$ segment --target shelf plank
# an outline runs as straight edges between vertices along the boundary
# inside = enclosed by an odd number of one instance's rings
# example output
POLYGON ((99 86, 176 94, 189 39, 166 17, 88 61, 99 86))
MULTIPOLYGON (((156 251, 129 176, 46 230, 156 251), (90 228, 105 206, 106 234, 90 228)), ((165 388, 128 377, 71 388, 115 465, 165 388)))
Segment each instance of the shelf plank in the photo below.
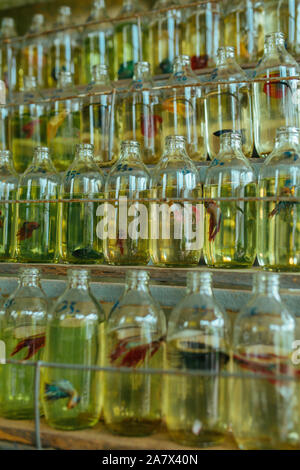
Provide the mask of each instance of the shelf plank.
MULTIPOLYGON (((171 450, 193 450, 196 448, 181 446, 170 441, 163 429, 158 433, 148 437, 140 438, 116 436, 109 433, 105 430, 104 425, 100 423, 92 429, 77 431, 61 431, 50 428, 41 419, 41 438, 43 448, 48 448, 66 450, 171 450)), ((14 442, 22 445, 35 446, 35 437, 34 422, 30 421, 23 421, 7 420, 0 417, 0 441, 14 442)), ((230 435, 225 441, 216 447, 207 447, 206 450, 236 450, 237 446, 230 435)))

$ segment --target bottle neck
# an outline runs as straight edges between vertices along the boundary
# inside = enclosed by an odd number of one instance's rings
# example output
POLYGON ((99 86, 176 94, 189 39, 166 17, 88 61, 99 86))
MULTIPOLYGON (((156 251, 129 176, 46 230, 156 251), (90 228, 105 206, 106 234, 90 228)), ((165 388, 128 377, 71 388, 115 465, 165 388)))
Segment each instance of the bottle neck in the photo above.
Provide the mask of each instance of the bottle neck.
POLYGON ((279 301, 281 300, 280 296, 279 287, 279 281, 277 275, 276 277, 270 276, 260 276, 254 281, 253 286, 253 293, 257 295, 261 295, 275 299, 279 301))
POLYGON ((73 277, 69 279, 69 281, 68 285, 69 289, 74 289, 81 290, 86 292, 89 291, 89 282, 87 278, 85 279, 83 278, 73 277))
POLYGON ((130 142, 126 143, 126 142, 122 144, 121 148, 121 152, 120 156, 119 161, 125 162, 125 161, 129 160, 132 162, 134 161, 138 163, 142 163, 140 151, 140 147, 134 142, 130 142))
POLYGON ((180 136, 176 137, 177 136, 171 136, 166 139, 165 149, 164 156, 172 155, 174 157, 180 158, 184 159, 189 157, 188 156, 186 150, 186 143, 185 139, 181 138, 180 136))
POLYGON ((224 157, 225 156, 233 152, 237 154, 242 154, 242 143, 241 136, 238 134, 228 133, 221 135, 220 146, 220 154, 224 153, 224 157))
POLYGON ((198 82, 198 78, 197 76, 192 70, 189 56, 181 56, 175 59, 173 67, 172 80, 178 82, 186 82, 189 80, 194 82, 198 82))
POLYGON ((61 89, 69 89, 73 88, 74 84, 72 73, 64 72, 60 74, 58 80, 57 87, 61 89))
POLYGON ((232 64, 236 65, 235 52, 234 48, 230 47, 222 47, 224 48, 219 48, 217 55, 216 64, 218 68, 223 67, 231 66, 232 64))
POLYGON ((80 148, 78 150, 77 148, 76 155, 74 161, 83 163, 87 164, 90 163, 94 163, 94 153, 92 149, 80 148))
POLYGON ((125 291, 126 293, 131 290, 135 290, 145 292, 150 294, 149 285, 148 280, 142 280, 138 278, 133 278, 131 279, 126 279, 126 284, 125 291))
POLYGON ((32 167, 46 167, 48 171, 54 172, 56 171, 51 160, 49 150, 47 147, 42 147, 35 150, 32 162, 32 165, 28 168, 32 169, 32 167))
POLYGON ((187 284, 187 293, 189 294, 193 294, 197 293, 203 295, 212 296, 213 294, 211 283, 211 281, 202 281, 198 279, 192 279, 194 280, 190 280, 187 284))
POLYGON ((279 33, 275 33, 267 36, 265 41, 264 48, 264 54, 269 57, 272 55, 276 55, 283 54, 286 52, 285 42, 285 38, 283 34, 279 33))
POLYGON ((276 137, 276 141, 275 143, 276 149, 283 147, 292 147, 299 146, 300 142, 300 131, 298 130, 289 130, 291 131, 278 132, 276 137))
POLYGON ((99 65, 99 66, 94 67, 92 74, 92 80, 95 85, 106 86, 110 86, 111 84, 107 66, 103 66, 99 65))
POLYGON ((151 88, 153 85, 152 78, 150 72, 150 67, 149 63, 145 62, 140 62, 135 65, 133 78, 131 88, 135 90, 137 89, 141 89, 145 87, 151 88))
POLYGON ((40 282, 40 278, 38 276, 32 275, 22 275, 20 281, 20 286, 21 288, 28 287, 41 288, 40 282))
POLYGON ((24 80, 24 91, 27 92, 35 92, 37 89, 37 82, 36 77, 32 76, 30 77, 25 77, 24 80))
POLYGON ((12 156, 10 152, 11 151, 6 150, 4 151, 0 151, 0 166, 2 169, 7 169, 10 173, 14 173, 14 170, 12 156))

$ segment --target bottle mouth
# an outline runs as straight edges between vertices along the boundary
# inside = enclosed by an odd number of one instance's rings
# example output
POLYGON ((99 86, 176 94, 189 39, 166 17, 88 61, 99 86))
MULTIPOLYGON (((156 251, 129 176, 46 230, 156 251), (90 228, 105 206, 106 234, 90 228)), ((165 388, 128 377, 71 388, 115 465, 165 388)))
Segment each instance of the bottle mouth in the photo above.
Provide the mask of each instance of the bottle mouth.
POLYGON ((90 277, 90 271, 86 269, 77 269, 71 268, 67 270, 67 276, 69 280, 75 279, 82 280, 88 280, 90 277))
POLYGON ((124 150, 130 147, 132 150, 132 148, 139 151, 140 150, 140 146, 139 142, 132 140, 126 140, 121 142, 121 150, 124 150))
POLYGON ((265 284, 271 284, 278 287, 280 279, 280 275, 276 273, 274 273, 256 272, 253 276, 253 284, 257 286, 261 286, 265 284))
POLYGON ((217 51, 217 57, 218 59, 227 58, 234 58, 235 56, 235 47, 233 46, 222 46, 224 47, 219 47, 217 51))
POLYGON ((143 270, 131 270, 126 273, 126 281, 142 281, 144 282, 149 280, 150 278, 150 276, 148 272, 143 270))
POLYGON ((221 137, 220 142, 226 142, 228 141, 233 142, 242 143, 242 136, 240 132, 236 131, 231 131, 224 133, 221 137))
POLYGON ((190 65, 191 63, 191 61, 190 56, 186 55, 178 55, 180 56, 176 56, 174 60, 174 65, 177 65, 175 64, 180 63, 184 65, 190 65))
POLYGON ((86 143, 84 144, 77 144, 76 147, 76 153, 82 152, 86 152, 86 151, 90 152, 94 152, 94 145, 92 144, 86 143))
POLYGON ((292 126, 285 126, 287 127, 281 126, 283 127, 278 128, 276 132, 276 135, 277 137, 282 135, 283 134, 294 134, 299 135, 300 133, 300 128, 299 128, 292 126))
POLYGON ((285 33, 278 31, 277 32, 273 32, 269 33, 265 36, 265 45, 269 45, 268 44, 273 42, 280 43, 285 43, 286 36, 285 33))
POLYGON ((191 271, 187 273, 187 285, 192 284, 196 282, 203 283, 211 283, 213 278, 212 273, 205 271, 191 271))
POLYGON ((48 147, 44 146, 37 146, 36 148, 35 146, 34 152, 35 156, 37 154, 43 153, 50 154, 50 149, 48 147))
POLYGON ((33 268, 21 267, 19 271, 19 274, 21 278, 29 276, 40 277, 41 272, 40 269, 36 268, 33 268))
POLYGON ((0 150, 0 159, 7 158, 11 158, 12 156, 12 152, 9 150, 0 150))
POLYGON ((167 146, 171 144, 177 144, 186 145, 187 141, 186 137, 184 136, 174 135, 170 135, 165 138, 165 145, 167 146))

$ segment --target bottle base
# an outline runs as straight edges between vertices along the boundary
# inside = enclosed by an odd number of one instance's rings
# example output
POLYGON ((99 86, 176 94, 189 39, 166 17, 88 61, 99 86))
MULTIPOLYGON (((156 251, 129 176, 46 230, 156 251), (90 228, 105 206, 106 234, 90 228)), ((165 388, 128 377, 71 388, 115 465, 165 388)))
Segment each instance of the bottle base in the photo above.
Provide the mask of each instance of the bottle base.
POLYGON ((237 439, 236 437, 236 441, 240 450, 299 450, 300 446, 300 442, 297 446, 290 443, 277 441, 278 442, 272 441, 266 438, 263 438, 259 440, 255 439, 237 439))
POLYGON ((181 445, 193 447, 209 447, 216 446, 222 442, 225 438, 225 434, 221 432, 217 431, 209 430, 203 430, 198 436, 192 433, 184 430, 180 430, 172 431, 169 430, 168 432, 171 439, 175 442, 181 445))
POLYGON ((77 417, 78 418, 71 418, 55 420, 47 420, 47 424, 52 428, 65 431, 72 431, 85 429, 93 427, 99 422, 98 418, 89 420, 81 420, 77 417))
POLYGON ((157 430, 160 426, 161 422, 159 421, 135 420, 129 420, 125 420, 115 423, 111 423, 105 422, 105 427, 106 425, 107 430, 114 434, 122 436, 133 437, 145 437, 150 435, 157 430))

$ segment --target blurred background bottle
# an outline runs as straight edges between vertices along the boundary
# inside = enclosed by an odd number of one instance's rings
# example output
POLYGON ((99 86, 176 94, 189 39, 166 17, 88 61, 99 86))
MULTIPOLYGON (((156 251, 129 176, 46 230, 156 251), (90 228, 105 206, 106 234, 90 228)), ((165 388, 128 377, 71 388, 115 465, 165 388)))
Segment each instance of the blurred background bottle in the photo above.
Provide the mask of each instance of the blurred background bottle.
POLYGON ((12 249, 14 245, 13 239, 14 235, 15 204, 9 203, 2 203, 1 200, 16 200, 17 194, 18 177, 13 166, 11 152, 7 150, 0 150, 0 261, 12 261, 13 256, 12 249))
POLYGON ((17 85, 17 43, 11 43, 9 39, 16 37, 17 33, 15 27, 15 22, 13 18, 9 17, 4 17, 1 22, 0 35, 0 40, 5 42, 1 42, 0 53, 0 79, 4 81, 6 85, 7 90, 11 92, 15 90, 17 85))

